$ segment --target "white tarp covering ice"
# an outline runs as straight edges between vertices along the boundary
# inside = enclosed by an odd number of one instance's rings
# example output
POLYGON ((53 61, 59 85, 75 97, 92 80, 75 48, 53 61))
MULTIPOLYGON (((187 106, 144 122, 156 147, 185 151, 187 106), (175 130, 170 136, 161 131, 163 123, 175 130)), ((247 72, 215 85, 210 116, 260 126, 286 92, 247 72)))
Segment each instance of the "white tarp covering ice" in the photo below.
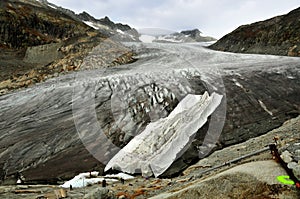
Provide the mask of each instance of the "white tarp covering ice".
POLYGON ((134 177, 124 173, 115 174, 111 175, 107 175, 103 177, 97 177, 99 173, 100 172, 90 172, 92 173, 86 172, 88 173, 82 173, 76 176, 72 179, 64 183, 64 184, 60 186, 64 188, 69 188, 71 184, 73 188, 79 188, 94 184, 97 184, 105 180, 108 182, 118 182, 117 178, 118 179, 122 179, 127 180, 134 179, 134 177))
POLYGON ((220 104, 223 96, 216 93, 214 93, 210 96, 206 91, 203 95, 187 95, 168 116, 148 125, 143 132, 134 138, 109 161, 105 168, 106 171, 112 168, 128 173, 133 173, 142 172, 143 176, 152 176, 153 174, 157 177, 167 170, 176 158, 182 151, 189 142, 191 136, 192 136, 206 123, 207 119, 215 110, 220 104))
POLYGON ((98 172, 93 172, 89 173, 89 172, 87 173, 82 173, 76 176, 72 179, 64 183, 64 184, 60 186, 64 188, 69 188, 70 186, 70 185, 74 188, 78 188, 88 186, 86 185, 96 184, 103 181, 105 179, 103 178, 90 177, 93 176, 98 176, 98 172))
POLYGON ((123 173, 120 173, 116 174, 107 175, 104 177, 111 178, 117 178, 127 180, 134 179, 134 177, 130 175, 123 173))

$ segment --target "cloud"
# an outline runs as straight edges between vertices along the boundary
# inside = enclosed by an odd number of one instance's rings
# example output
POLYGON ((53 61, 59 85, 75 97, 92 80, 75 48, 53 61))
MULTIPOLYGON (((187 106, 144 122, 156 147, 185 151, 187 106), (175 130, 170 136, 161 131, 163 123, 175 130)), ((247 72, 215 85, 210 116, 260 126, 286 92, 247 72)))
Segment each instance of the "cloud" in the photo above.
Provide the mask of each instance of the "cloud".
POLYGON ((108 16, 114 21, 118 22, 127 23, 136 28, 162 28, 176 31, 185 29, 198 28, 205 34, 217 37, 218 38, 231 31, 241 25, 266 19, 277 15, 286 13, 295 8, 299 7, 299 0, 279 1, 281 0, 246 0, 242 1, 230 0, 159 0, 121 0, 117 1, 109 0, 49 0, 49 1, 61 6, 69 8, 77 12, 87 11, 97 18, 108 16))

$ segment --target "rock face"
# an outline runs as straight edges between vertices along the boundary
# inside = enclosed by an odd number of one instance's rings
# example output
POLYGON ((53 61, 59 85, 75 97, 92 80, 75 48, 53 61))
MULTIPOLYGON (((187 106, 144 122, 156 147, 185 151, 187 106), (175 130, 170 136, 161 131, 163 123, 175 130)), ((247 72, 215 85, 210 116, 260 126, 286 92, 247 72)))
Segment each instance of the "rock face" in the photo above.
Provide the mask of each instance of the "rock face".
POLYGON ((300 8, 298 8, 285 15, 272 18, 268 20, 255 23, 249 25, 245 25, 241 26, 232 32, 226 35, 217 42, 209 47, 212 49, 224 51, 236 52, 243 53, 252 53, 269 54, 289 56, 300 56, 300 34, 299 36, 300 23, 299 19, 300 15, 300 8))
POLYGON ((185 35, 185 37, 188 37, 197 42, 204 42, 215 41, 216 39, 212 37, 206 36, 202 36, 201 34, 203 33, 198 29, 192 29, 194 30, 190 30, 182 31, 179 33, 185 35))
POLYGON ((33 63, 48 64, 62 57, 62 53, 57 50, 61 47, 61 44, 59 43, 52 43, 50 44, 40 45, 38 46, 28 47, 25 54, 24 61, 29 63, 33 63))

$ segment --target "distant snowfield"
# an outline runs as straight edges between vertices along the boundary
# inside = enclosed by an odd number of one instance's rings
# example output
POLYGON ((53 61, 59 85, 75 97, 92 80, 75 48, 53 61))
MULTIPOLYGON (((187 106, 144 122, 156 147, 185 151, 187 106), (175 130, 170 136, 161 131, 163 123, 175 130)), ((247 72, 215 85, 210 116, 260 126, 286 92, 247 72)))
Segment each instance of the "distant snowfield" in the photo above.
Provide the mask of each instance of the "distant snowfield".
POLYGON ((154 36, 146 35, 141 35, 139 39, 141 39, 139 40, 145 43, 152 43, 155 39, 155 37, 154 36))
POLYGON ((84 23, 93 28, 97 30, 98 29, 100 28, 96 26, 93 22, 87 21, 83 21, 84 23))
POLYGON ((49 4, 48 5, 48 6, 54 9, 58 9, 56 7, 49 4))

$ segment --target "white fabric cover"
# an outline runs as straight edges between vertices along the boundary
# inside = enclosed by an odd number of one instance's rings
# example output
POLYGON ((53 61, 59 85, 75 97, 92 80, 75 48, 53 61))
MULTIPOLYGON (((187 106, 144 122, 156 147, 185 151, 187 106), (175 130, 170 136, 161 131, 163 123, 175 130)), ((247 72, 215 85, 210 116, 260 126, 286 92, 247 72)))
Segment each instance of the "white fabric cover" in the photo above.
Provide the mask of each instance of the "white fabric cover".
POLYGON ((211 96, 206 92, 202 95, 187 95, 168 116, 150 124, 149 123, 143 132, 135 137, 109 161, 105 168, 106 171, 112 168, 131 174, 141 172, 143 176, 149 177, 153 175, 157 177, 167 170, 172 163, 176 160, 178 153, 179 155, 189 142, 191 137, 207 122, 207 118, 211 115, 220 104, 223 96, 213 92, 211 96))

